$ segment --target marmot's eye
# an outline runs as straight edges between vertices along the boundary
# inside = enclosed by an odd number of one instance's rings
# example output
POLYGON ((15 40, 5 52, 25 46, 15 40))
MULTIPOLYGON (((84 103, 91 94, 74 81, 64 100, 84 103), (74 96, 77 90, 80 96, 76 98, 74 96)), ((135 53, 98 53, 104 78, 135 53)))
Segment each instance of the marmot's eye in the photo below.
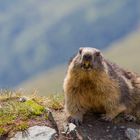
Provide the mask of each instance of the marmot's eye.
POLYGON ((82 54, 82 50, 84 49, 80 48, 79 50, 79 54, 82 54))

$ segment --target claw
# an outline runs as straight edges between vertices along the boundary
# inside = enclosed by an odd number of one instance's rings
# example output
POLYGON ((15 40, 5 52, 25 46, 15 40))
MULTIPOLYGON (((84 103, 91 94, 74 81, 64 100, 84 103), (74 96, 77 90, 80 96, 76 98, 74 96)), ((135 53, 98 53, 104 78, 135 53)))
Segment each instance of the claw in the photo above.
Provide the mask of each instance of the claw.
POLYGON ((76 125, 76 126, 80 126, 82 124, 82 120, 81 120, 78 118, 69 117, 68 120, 69 123, 72 123, 76 125))

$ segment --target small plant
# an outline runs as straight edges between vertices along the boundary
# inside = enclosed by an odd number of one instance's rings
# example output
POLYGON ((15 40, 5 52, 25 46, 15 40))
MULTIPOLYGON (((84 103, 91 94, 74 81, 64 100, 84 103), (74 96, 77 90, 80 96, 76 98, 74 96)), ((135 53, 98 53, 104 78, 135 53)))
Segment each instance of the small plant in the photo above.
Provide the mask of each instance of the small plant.
POLYGON ((26 106, 30 106, 30 110, 33 115, 39 115, 43 114, 44 110, 45 112, 45 107, 44 107, 40 105, 34 101, 33 100, 29 100, 25 102, 25 103, 26 106))
POLYGON ((63 109, 63 105, 64 97, 62 94, 58 94, 54 95, 49 95, 46 97, 40 97, 39 99, 37 95, 32 96, 32 99, 38 103, 49 108, 53 110, 59 110, 63 109))
POLYGON ((0 136, 4 135, 5 133, 5 132, 4 128, 1 128, 0 126, 0 136))
POLYGON ((64 99, 62 95, 56 95, 52 96, 49 96, 48 98, 48 102, 47 103, 49 108, 56 110, 61 110, 63 107, 63 99, 64 99))
POLYGON ((16 124, 17 127, 15 128, 19 131, 23 131, 26 130, 29 126, 30 125, 26 122, 21 122, 16 124))

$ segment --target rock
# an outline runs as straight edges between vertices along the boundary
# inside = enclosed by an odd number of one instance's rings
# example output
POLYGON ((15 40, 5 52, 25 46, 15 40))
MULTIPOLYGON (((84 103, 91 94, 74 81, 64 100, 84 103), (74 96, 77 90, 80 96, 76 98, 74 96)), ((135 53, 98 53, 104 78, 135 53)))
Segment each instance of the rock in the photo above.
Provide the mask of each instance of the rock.
POLYGON ((106 132, 109 132, 109 129, 106 129, 106 132))
POLYGON ((29 99, 26 97, 20 97, 19 100, 19 102, 25 102, 29 99))
POLYGON ((116 130, 117 128, 117 126, 114 126, 113 129, 116 130))
POLYGON ((110 126, 107 126, 107 129, 110 129, 110 126))
POLYGON ((72 123, 67 123, 69 124, 64 124, 64 132, 60 133, 70 138, 76 139, 77 137, 76 129, 76 125, 72 123))
POLYGON ((128 128, 127 129, 125 132, 126 137, 130 140, 140 140, 140 129, 136 129, 128 128))
POLYGON ((67 123, 69 124, 64 124, 64 132, 62 132, 66 134, 75 133, 76 129, 76 125, 72 123, 67 123))
POLYGON ((112 139, 112 135, 111 134, 107 136, 109 139, 112 139))
POLYGON ((76 125, 72 123, 70 123, 69 126, 69 131, 71 132, 76 130, 76 125))
POLYGON ((125 126, 120 126, 121 129, 125 129, 125 126))
POLYGON ((56 135, 57 135, 56 130, 46 126, 34 126, 29 128, 28 127, 27 132, 16 132, 18 133, 14 136, 16 137, 14 137, 9 140, 54 140, 56 135))
POLYGON ((92 125, 90 124, 87 125, 91 128, 92 128, 92 125))
POLYGON ((76 125, 72 123, 67 123, 69 124, 64 124, 64 132, 61 133, 61 134, 66 136, 67 139, 74 140, 93 140, 89 137, 91 136, 88 136, 86 130, 84 129, 85 132, 80 132, 80 129, 78 133, 77 126, 76 125))
POLYGON ((47 111, 48 113, 48 119, 49 119, 56 130, 58 132, 59 132, 57 124, 53 116, 52 112, 48 109, 47 111))

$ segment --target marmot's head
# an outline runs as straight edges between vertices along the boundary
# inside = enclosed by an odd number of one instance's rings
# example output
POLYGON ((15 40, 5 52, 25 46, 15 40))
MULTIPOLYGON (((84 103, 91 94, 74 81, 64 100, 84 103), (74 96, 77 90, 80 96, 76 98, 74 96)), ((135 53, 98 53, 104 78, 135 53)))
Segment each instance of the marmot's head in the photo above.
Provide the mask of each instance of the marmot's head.
POLYGON ((102 70, 104 69, 104 61, 102 53, 100 52, 101 51, 95 48, 91 48, 87 47, 85 48, 80 48, 77 54, 73 60, 72 60, 74 63, 74 68, 76 68, 81 69, 86 71, 97 70, 97 69, 102 70))

